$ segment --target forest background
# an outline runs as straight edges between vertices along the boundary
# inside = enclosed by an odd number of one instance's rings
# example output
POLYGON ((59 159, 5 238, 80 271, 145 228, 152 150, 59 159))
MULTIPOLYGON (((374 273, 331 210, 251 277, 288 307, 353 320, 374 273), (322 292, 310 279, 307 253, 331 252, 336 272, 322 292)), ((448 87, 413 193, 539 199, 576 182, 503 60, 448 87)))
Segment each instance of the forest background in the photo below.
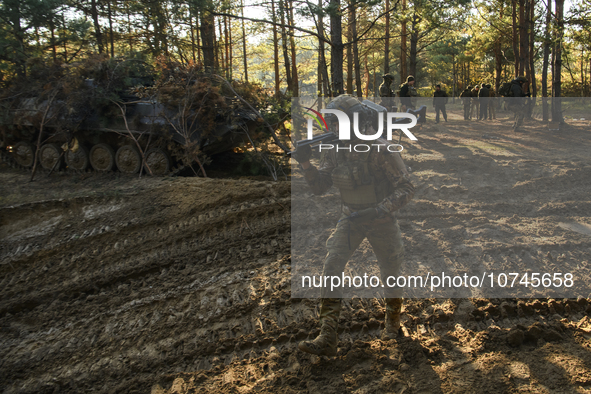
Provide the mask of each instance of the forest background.
POLYGON ((367 97, 375 96, 384 73, 392 73, 396 77, 394 87, 403 82, 408 74, 416 77, 420 96, 431 96, 435 84, 440 84, 452 95, 457 96, 466 86, 487 82, 498 88, 501 83, 522 74, 528 79, 532 96, 590 96, 591 61, 591 0, 583 0, 573 4, 559 0, 497 0, 491 1, 449 0, 338 0, 320 1, 275 0, 247 3, 243 0, 135 1, 98 0, 5 0, 0 3, 0 87, 7 87, 13 80, 26 78, 33 67, 43 64, 70 64, 86 60, 96 54, 115 59, 137 59, 156 66, 160 58, 186 65, 195 65, 217 73, 228 79, 257 83, 267 89, 271 95, 302 96, 310 95, 333 96, 344 93, 367 97))

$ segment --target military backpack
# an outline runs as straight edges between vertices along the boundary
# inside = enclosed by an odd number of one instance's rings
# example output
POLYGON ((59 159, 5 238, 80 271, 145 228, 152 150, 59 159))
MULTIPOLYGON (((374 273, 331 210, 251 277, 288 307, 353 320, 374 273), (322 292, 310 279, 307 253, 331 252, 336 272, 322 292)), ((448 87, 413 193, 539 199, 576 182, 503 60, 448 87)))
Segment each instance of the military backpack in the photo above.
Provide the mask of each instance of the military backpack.
POLYGON ((510 82, 503 82, 499 88, 499 95, 505 97, 514 97, 514 94, 511 88, 512 83, 510 82))

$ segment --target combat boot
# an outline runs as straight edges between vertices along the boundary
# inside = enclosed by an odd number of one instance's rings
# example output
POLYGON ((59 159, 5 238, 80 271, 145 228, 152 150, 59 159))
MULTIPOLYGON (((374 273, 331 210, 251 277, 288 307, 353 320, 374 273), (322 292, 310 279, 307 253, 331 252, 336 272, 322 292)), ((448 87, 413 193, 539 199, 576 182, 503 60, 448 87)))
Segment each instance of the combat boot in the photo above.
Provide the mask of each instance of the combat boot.
POLYGON ((397 338, 400 327, 400 319, 402 304, 402 298, 393 298, 389 299, 386 299, 385 326, 381 336, 382 340, 386 340, 393 339, 397 338))
POLYGON ((335 328, 326 323, 321 326, 321 333, 313 340, 301 341, 298 346, 301 351, 320 356, 322 355, 331 357, 336 356, 337 352, 338 335, 335 328))
POLYGON ((321 330, 320 334, 316 339, 309 341, 301 341, 298 346, 301 351, 317 355, 336 356, 338 339, 337 330, 341 306, 341 300, 337 298, 322 298, 320 304, 320 318, 321 330))

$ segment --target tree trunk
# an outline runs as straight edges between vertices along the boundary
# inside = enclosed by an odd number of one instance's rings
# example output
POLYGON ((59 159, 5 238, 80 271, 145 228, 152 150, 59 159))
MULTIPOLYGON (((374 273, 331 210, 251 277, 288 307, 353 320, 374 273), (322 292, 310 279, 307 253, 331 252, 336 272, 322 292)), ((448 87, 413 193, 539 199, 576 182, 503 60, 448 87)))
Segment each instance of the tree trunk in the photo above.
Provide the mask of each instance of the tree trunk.
POLYGON ((228 18, 228 31, 229 55, 229 59, 230 79, 234 78, 233 77, 233 47, 232 42, 233 44, 232 35, 232 30, 231 23, 232 23, 230 18, 228 18))
POLYGON ((328 75, 327 65, 325 57, 324 26, 324 21, 322 7, 322 0, 319 0, 318 6, 321 11, 318 21, 318 27, 319 49, 319 56, 318 73, 320 77, 321 85, 319 88, 319 95, 326 97, 329 97, 329 89, 330 83, 328 75))
POLYGON ((366 81, 365 92, 365 97, 369 97, 369 82, 370 84, 369 76, 368 57, 367 53, 365 56, 364 62, 365 68, 365 77, 366 81))
POLYGON ((214 38, 214 24, 215 22, 213 14, 207 10, 203 9, 201 12, 201 22, 200 27, 202 43, 203 53, 203 59, 204 65, 206 72, 213 73, 215 68, 214 38))
POLYGON ((564 0, 555 0, 556 8, 555 15, 556 13, 556 33, 553 78, 554 100, 552 108, 553 108, 553 121, 556 122, 564 123, 564 120, 562 116, 562 111, 560 98, 561 96, 561 77, 562 61, 561 57, 563 36, 564 32, 564 27, 563 12, 564 0))
POLYGON ((385 20, 385 35, 384 58, 384 74, 389 73, 389 58, 390 36, 390 8, 389 10, 390 5, 389 0, 385 0, 385 13, 386 11, 385 20))
POLYGON ((290 44, 291 48, 292 74, 292 93, 294 97, 299 96, 299 85, 297 69, 297 62, 296 55, 295 40, 294 27, 295 23, 293 9, 293 0, 289 0, 289 5, 290 13, 289 11, 290 23, 290 44))
POLYGON ((111 5, 111 1, 107 1, 108 23, 109 21, 109 33, 111 52, 111 57, 114 57, 114 40, 113 25, 112 16, 111 5))
POLYGON ((222 22, 221 18, 218 18, 218 24, 219 38, 216 40, 217 44, 217 54, 218 58, 220 61, 219 65, 222 71, 224 69, 224 73, 220 75, 225 75, 227 71, 226 59, 224 54, 225 46, 223 41, 222 22), (223 45, 224 47, 221 46, 223 45))
POLYGON ((191 44, 192 60, 195 65, 196 63, 196 48, 194 31, 193 20, 193 16, 191 13, 189 16, 189 23, 191 40, 191 44))
POLYGON ((53 62, 55 63, 57 60, 57 48, 55 42, 55 35, 54 30, 55 30, 53 22, 50 22, 49 25, 50 33, 50 37, 52 50, 52 54, 53 62))
POLYGON ((337 96, 344 93, 343 72, 343 51, 342 34, 341 19, 340 0, 329 0, 332 7, 332 11, 330 16, 331 34, 331 66, 332 96, 337 96))
POLYGON ((347 33, 347 81, 346 90, 347 94, 352 95, 353 93, 353 57, 352 44, 353 40, 352 27, 353 24, 351 16, 352 5, 350 1, 349 4, 348 26, 347 33))
POLYGON ((535 97, 537 97, 537 88, 536 79, 534 55, 535 51, 535 0, 530 0, 530 16, 529 20, 530 26, 529 41, 529 58, 531 82, 531 88, 532 96, 534 99, 533 103, 535 104, 535 97))
POLYGON ((515 63, 515 69, 514 74, 515 77, 519 76, 519 45, 517 31, 518 26, 517 25, 517 0, 512 0, 512 36, 513 48, 515 63))
POLYGON ((407 61, 406 63, 407 55, 407 27, 406 18, 407 4, 407 0, 402 0, 402 8, 403 18, 401 24, 401 43, 400 66, 400 74, 401 82, 404 81, 407 75, 407 61))
MULTIPOLYGON (((63 48, 63 55, 64 61, 65 63, 69 63, 68 54, 68 44, 66 40, 63 40, 63 44, 62 42, 63 48)), ((66 25, 65 15, 65 11, 61 13, 62 19, 62 26, 65 27, 66 25)))
MULTIPOLYGON (((280 93, 280 83, 279 66, 278 43, 278 37, 277 26, 274 23, 273 27, 274 54, 274 62, 275 84, 275 96, 278 97, 280 93)), ((273 0, 271 1, 272 9, 272 14, 273 22, 277 23, 276 13, 275 8, 275 1, 273 0)))
POLYGON ((457 67, 456 66, 455 54, 452 53, 452 72, 453 76, 452 91, 452 103, 455 103, 456 91, 457 78, 456 71, 457 67))
POLYGON ((225 51, 226 73, 226 79, 230 81, 231 81, 231 66, 229 53, 230 43, 228 29, 228 20, 227 22, 228 17, 224 15, 224 29, 225 51))
POLYGON ((357 35, 357 31, 356 4, 352 1, 351 6, 350 4, 352 15, 352 25, 353 47, 353 56, 356 85, 357 97, 363 97, 362 88, 361 71, 358 46, 357 35))
POLYGON ((528 47, 527 30, 528 24, 526 21, 526 0, 519 0, 519 68, 518 75, 526 76, 526 78, 529 81, 528 75, 526 75, 526 61, 529 57, 526 51, 528 47))
POLYGON ((372 52, 372 56, 373 74, 373 79, 372 90, 374 99, 376 96, 377 98, 377 94, 376 89, 377 91, 376 84, 376 76, 377 72, 376 67, 377 66, 375 58, 375 52, 372 52))
POLYGON ((168 56, 169 52, 168 51, 167 23, 163 8, 163 6, 160 2, 154 1, 150 3, 152 6, 150 10, 153 18, 154 32, 155 44, 154 46, 156 55, 165 54, 163 55, 168 56))
MULTIPOLYGON (((242 21, 242 27, 243 41, 242 39, 243 47, 243 61, 245 80, 248 84, 248 74, 247 59, 246 42, 245 23, 243 18, 242 21)), ((243 0, 241 0, 241 14, 244 19, 244 7, 243 0)))
POLYGON ((416 77, 417 67, 417 51, 419 31, 419 19, 417 15, 413 15, 413 20, 411 26, 410 48, 409 59, 409 75, 416 77))
POLYGON ((281 31, 284 62, 286 71, 286 75, 287 91, 290 92, 292 91, 291 64, 289 58, 288 47, 288 43, 286 30, 285 23, 285 16, 287 9, 284 3, 285 0, 280 0, 279 4, 281 19, 282 31, 281 31))
POLYGON ((502 69, 502 60, 501 37, 498 37, 496 42, 494 43, 495 61, 495 92, 498 92, 500 85, 501 81, 502 69))
POLYGON ((95 32, 95 36, 97 43, 98 51, 100 55, 104 50, 103 46, 101 29, 98 18, 98 12, 96 0, 91 0, 91 8, 90 10, 95 32))
POLYGON ((195 16, 195 20, 197 24, 197 26, 195 26, 195 38, 196 42, 197 60, 198 64, 202 64, 201 56, 200 41, 199 17, 199 15, 198 11, 195 16))
POLYGON ((130 18, 131 12, 128 2, 125 2, 126 13, 127 15, 127 19, 128 33, 129 39, 130 55, 132 51, 133 53, 133 44, 132 33, 131 16, 130 18))

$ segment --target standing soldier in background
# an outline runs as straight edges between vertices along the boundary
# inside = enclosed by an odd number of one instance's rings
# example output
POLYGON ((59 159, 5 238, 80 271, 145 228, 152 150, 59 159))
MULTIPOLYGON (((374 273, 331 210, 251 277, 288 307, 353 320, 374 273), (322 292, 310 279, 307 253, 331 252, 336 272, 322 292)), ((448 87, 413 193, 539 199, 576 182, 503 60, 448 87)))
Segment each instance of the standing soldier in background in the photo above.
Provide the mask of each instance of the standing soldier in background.
POLYGON ((510 98, 510 108, 515 114, 513 128, 513 130, 515 133, 524 131, 521 128, 524 119, 526 106, 525 98, 527 95, 523 89, 523 84, 528 81, 525 77, 520 76, 513 80, 511 86, 512 98, 510 98))
POLYGON ((394 77, 392 74, 384 74, 383 77, 383 82, 379 87, 379 91, 380 97, 385 98, 381 101, 381 105, 385 107, 390 111, 396 112, 396 108, 393 104, 393 98, 396 96, 391 87, 394 77))
POLYGON ((480 107, 480 112, 478 118, 480 120, 486 120, 488 115, 487 114, 488 110, 489 96, 489 91, 487 87, 487 84, 483 83, 481 88, 479 91, 478 96, 480 107))
POLYGON ((470 118, 470 108, 471 92, 472 86, 469 86, 465 89, 464 89, 460 95, 461 100, 462 98, 464 113, 464 120, 469 120, 470 118))
POLYGON ((440 110, 446 123, 447 122, 446 103, 447 105, 448 96, 444 90, 442 90, 440 85, 436 85, 436 89, 433 95, 433 105, 435 109, 436 115, 436 123, 439 123, 440 110))
POLYGON ((496 121, 496 99, 495 101, 496 96, 496 92, 492 89, 492 85, 491 84, 487 84, 487 88, 489 89, 489 118, 487 119, 491 120, 495 119, 496 121))
POLYGON ((471 112, 470 116, 471 120, 473 118, 478 119, 479 113, 479 98, 478 100, 479 85, 475 85, 471 92, 471 98, 472 96, 471 103, 471 112))
MULTIPOLYGON (((409 202, 414 194, 414 187, 408 179, 404 165, 397 162, 398 154, 373 148, 368 152, 352 152, 347 150, 355 140, 338 142, 344 149, 338 151, 334 149, 323 152, 319 169, 310 163, 311 149, 309 144, 297 149, 294 156, 303 171, 304 178, 314 194, 321 195, 330 189, 333 185, 339 189, 341 200, 342 213, 334 231, 326 242, 328 252, 324 261, 323 276, 342 276, 349 259, 364 239, 367 238, 376 255, 383 284, 388 276, 397 276, 403 259, 404 247, 399 226, 395 215, 397 211, 409 202)), ((302 351, 317 355, 333 356, 337 354, 338 337, 337 333, 341 306, 342 288, 332 289, 324 287, 321 294, 320 307, 320 318, 321 330, 317 338, 300 342, 298 347, 302 351)), ((383 341, 397 337, 400 326, 400 315, 403 302, 399 288, 386 290, 385 299, 385 326, 382 336, 383 341)), ((362 104, 352 96, 340 95, 326 106, 330 109, 341 109, 352 119, 354 113, 363 114, 362 104)), ((338 130, 338 123, 335 116, 326 117, 330 130, 338 130)))
POLYGON ((411 89, 415 83, 414 77, 409 75, 407 78, 405 83, 401 85, 400 93, 401 111, 405 112, 409 109, 414 109, 412 102, 412 98, 411 89))

